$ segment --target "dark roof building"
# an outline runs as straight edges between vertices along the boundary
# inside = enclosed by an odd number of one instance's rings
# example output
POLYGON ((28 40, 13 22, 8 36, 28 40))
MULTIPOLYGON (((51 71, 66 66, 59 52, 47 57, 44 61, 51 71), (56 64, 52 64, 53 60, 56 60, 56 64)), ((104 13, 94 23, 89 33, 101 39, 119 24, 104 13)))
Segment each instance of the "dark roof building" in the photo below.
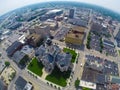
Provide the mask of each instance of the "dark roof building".
POLYGON ((96 83, 101 84, 105 84, 106 80, 106 76, 102 74, 97 74, 96 79, 96 83))
POLYGON ((103 43, 105 45, 107 45, 114 48, 115 46, 113 42, 106 40, 104 40, 103 43))
POLYGON ((116 36, 115 38, 117 42, 117 46, 120 47, 120 31, 119 31, 116 36))
POLYGON ((120 77, 114 76, 112 76, 111 79, 111 83, 116 84, 120 84, 120 77))
POLYGON ((25 87, 27 83, 27 81, 20 76, 19 76, 16 81, 15 83, 16 87, 15 86, 16 90, 24 90, 25 87))
POLYGON ((1 79, 0 80, 0 90, 7 90, 7 87, 1 79))
POLYGON ((21 42, 15 41, 12 45, 7 48, 6 51, 8 56, 12 56, 17 50, 21 49, 21 48, 23 45, 21 42))
POLYGON ((74 9, 70 9, 69 14, 69 18, 74 18, 74 9))
POLYGON ((70 19, 67 21, 71 24, 84 27, 87 27, 88 22, 84 20, 78 19, 70 19))
POLYGON ((117 41, 120 41, 120 31, 119 31, 116 36, 117 37, 115 37, 117 41))

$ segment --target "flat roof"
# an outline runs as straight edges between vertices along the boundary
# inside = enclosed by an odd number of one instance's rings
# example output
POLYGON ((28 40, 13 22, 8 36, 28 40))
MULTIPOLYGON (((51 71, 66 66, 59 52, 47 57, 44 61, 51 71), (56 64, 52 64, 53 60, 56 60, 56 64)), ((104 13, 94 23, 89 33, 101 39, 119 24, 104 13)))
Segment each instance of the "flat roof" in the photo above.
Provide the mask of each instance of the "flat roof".
POLYGON ((53 9, 55 10, 51 10, 46 13, 46 14, 55 13, 62 11, 62 9, 53 9))
POLYGON ((31 39, 35 41, 36 40, 39 38, 41 38, 41 35, 39 35, 34 33, 29 35, 28 34, 27 39, 31 39))
POLYGON ((82 80, 80 80, 80 82, 79 86, 86 87, 91 89, 95 89, 96 90, 96 83, 89 82, 82 80))
POLYGON ((120 77, 115 76, 111 76, 111 82, 114 83, 120 84, 120 77))
POLYGON ((13 44, 6 49, 6 52, 9 54, 13 53, 18 47, 22 45, 22 43, 17 41, 16 40, 13 44))
POLYGON ((33 87, 30 83, 27 83, 24 89, 25 90, 32 90, 32 86, 33 87))
POLYGON ((69 33, 71 34, 67 34, 66 37, 68 37, 76 39, 83 39, 84 35, 82 34, 75 34, 69 33))
POLYGON ((27 81, 20 76, 19 76, 16 81, 15 83, 17 87, 18 88, 22 90, 24 89, 26 84, 27 84, 27 81))
POLYGON ((115 38, 119 39, 120 41, 120 30, 119 30, 115 38))
POLYGON ((108 45, 112 47, 114 47, 114 43, 110 41, 106 40, 104 40, 103 43, 104 44, 108 45))
POLYGON ((84 27, 76 26, 74 27, 72 27, 66 36, 67 37, 78 39, 83 39, 84 38, 84 34, 85 28, 84 27))

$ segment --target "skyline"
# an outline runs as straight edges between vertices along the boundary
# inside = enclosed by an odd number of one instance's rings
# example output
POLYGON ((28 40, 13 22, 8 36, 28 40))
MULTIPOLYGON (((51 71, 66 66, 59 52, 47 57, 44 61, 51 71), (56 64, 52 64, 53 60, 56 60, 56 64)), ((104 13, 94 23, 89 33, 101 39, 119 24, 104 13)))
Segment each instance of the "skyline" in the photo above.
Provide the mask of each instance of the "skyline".
MULTIPOLYGON (((3 0, 5 1, 2 0, 0 6, 1 10, 0 8, 0 16, 3 15, 8 12, 16 9, 19 8, 29 5, 30 5, 43 2, 56 1, 57 0, 47 0, 46 1, 40 0, 29 0, 31 1, 27 0, 10 0, 12 1, 8 0, 3 0), (14 3, 11 3, 12 2, 14 3)), ((85 3, 96 5, 109 9, 114 11, 120 14, 120 6, 119 5, 120 1, 118 0, 113 0, 115 1, 111 0, 101 0, 103 1, 99 0, 95 1, 97 0, 86 0, 88 1, 80 0, 70 0, 72 1, 80 2, 85 3)), ((65 1, 63 0, 58 0, 57 1, 65 1)), ((65 0, 67 1, 69 1, 69 0, 65 0)))

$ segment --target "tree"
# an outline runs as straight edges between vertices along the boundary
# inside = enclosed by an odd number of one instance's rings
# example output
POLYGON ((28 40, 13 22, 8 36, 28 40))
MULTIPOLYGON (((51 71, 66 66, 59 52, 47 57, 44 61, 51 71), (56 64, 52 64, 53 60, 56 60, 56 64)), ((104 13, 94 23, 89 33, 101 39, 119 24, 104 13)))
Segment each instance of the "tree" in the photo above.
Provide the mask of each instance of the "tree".
POLYGON ((5 64, 7 67, 10 65, 10 62, 6 61, 5 64))
POLYGON ((80 80, 78 78, 75 82, 75 87, 77 88, 79 86, 80 80))
POLYGON ((87 38, 87 42, 86 46, 89 50, 90 48, 90 44, 91 38, 91 34, 90 31, 87 38))

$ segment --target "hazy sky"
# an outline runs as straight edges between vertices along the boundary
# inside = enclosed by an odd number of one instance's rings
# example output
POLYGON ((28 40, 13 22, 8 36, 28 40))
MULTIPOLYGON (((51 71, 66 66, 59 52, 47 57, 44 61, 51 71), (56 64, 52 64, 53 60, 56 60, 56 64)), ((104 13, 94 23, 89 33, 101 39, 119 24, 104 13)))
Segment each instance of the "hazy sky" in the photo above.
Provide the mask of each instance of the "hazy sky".
POLYGON ((0 15, 3 15, 5 13, 15 9, 18 8, 28 5, 41 2, 52 1, 74 1, 83 2, 87 3, 94 4, 105 7, 109 9, 113 10, 119 13, 120 13, 120 0, 0 0, 0 15))

